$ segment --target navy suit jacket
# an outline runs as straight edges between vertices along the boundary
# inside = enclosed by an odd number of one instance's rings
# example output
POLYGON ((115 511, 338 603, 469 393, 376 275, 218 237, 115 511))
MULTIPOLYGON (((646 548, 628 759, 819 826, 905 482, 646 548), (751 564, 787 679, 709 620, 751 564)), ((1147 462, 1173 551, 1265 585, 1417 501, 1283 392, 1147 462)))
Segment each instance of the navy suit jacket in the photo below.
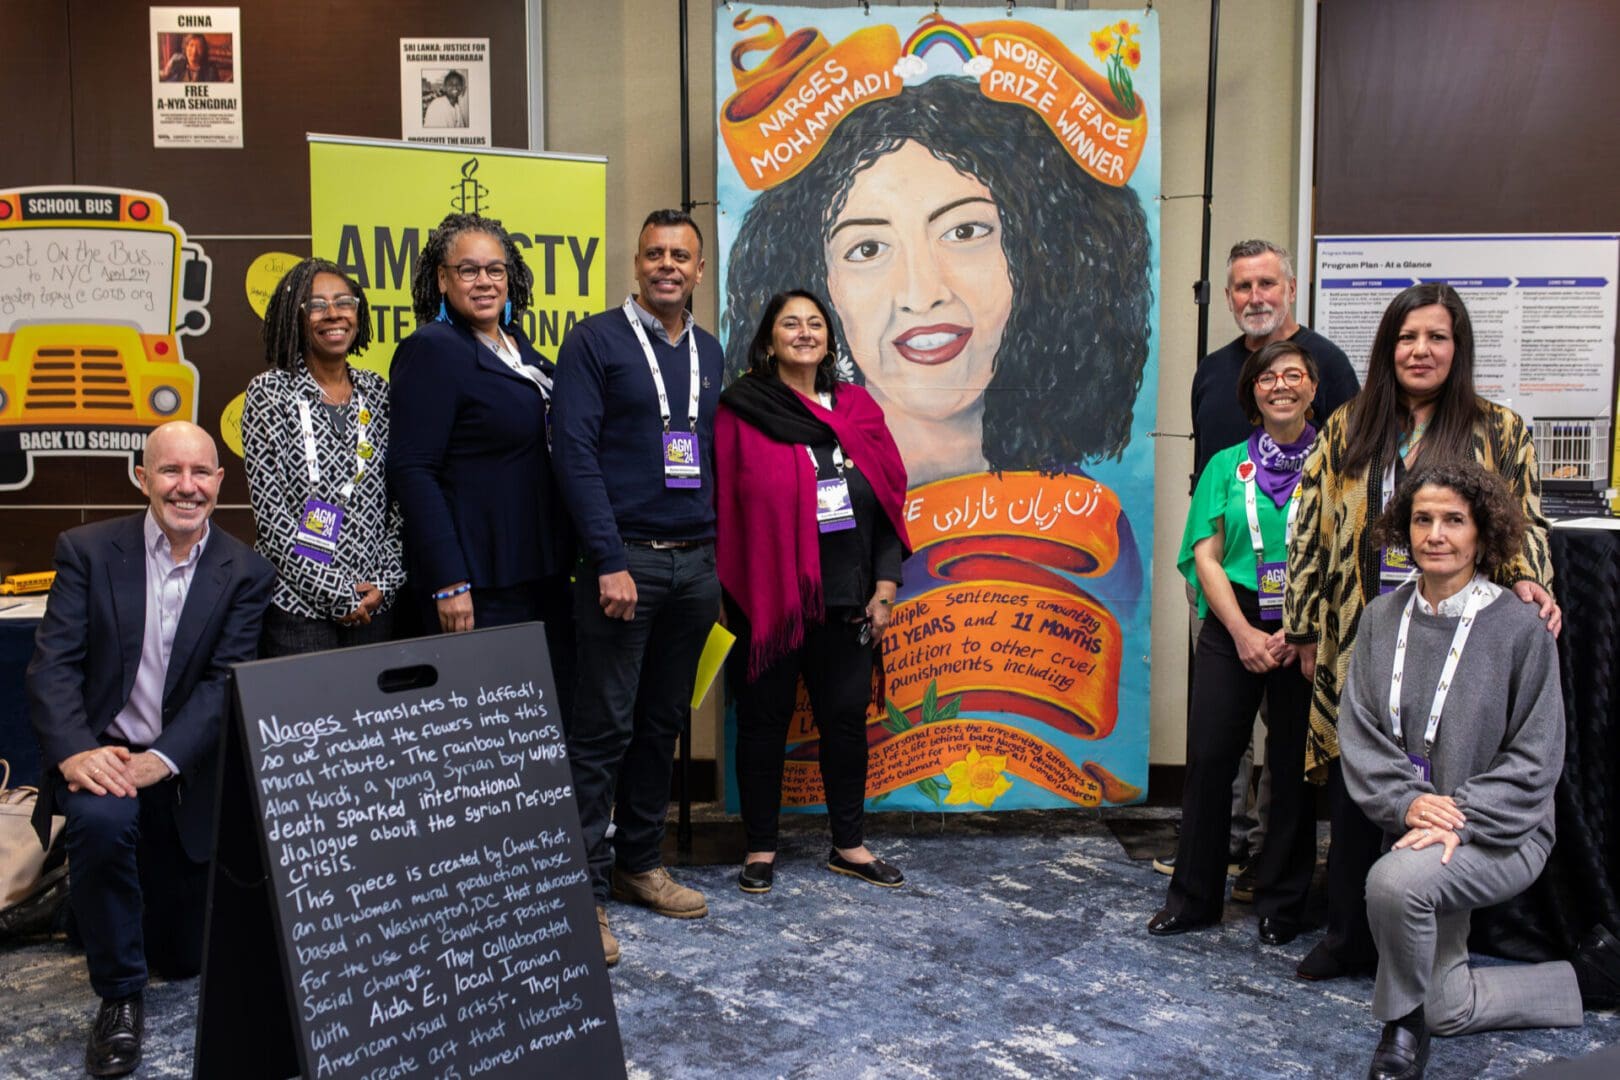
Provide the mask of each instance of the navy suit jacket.
MULTIPOLYGON (((572 553, 571 528, 555 488, 546 433, 548 401, 534 381, 511 370, 461 322, 430 322, 418 328, 395 350, 390 375, 391 438, 387 460, 388 480, 404 515, 408 572, 413 586, 427 593, 464 580, 477 589, 510 587, 569 571, 572 553)), ((525 362, 549 374, 552 368, 514 325, 506 326, 525 362)))
MULTIPOLYGON (((102 745, 102 735, 131 697, 141 657, 146 616, 146 572, 142 513, 74 528, 59 536, 54 559, 57 574, 26 676, 31 718, 48 770, 33 819, 44 843, 61 778, 57 766, 70 755, 102 745)), ((227 691, 230 665, 255 659, 262 618, 276 577, 272 566, 254 551, 213 524, 193 576, 173 642, 162 701, 162 731, 153 745, 179 768, 180 797, 174 802, 176 826, 187 854, 197 862, 210 856, 216 787, 218 739, 228 710, 227 691)))

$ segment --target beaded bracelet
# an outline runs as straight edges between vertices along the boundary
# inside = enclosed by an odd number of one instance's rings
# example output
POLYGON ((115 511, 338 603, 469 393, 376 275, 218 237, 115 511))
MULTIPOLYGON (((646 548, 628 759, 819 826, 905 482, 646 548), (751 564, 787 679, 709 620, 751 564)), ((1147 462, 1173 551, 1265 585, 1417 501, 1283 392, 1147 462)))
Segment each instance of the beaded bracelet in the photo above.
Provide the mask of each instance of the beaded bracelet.
POLYGON ((470 591, 471 587, 470 583, 464 583, 453 588, 431 594, 434 601, 446 600, 461 595, 470 591))

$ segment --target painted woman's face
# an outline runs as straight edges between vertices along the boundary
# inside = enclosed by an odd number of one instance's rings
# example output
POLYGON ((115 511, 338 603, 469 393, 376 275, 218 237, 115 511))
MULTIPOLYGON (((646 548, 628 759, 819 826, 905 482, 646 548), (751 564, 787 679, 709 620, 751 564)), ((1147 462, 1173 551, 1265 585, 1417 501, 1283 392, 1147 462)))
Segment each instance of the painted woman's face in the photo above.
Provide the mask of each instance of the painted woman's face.
POLYGON ((826 243, 829 293, 856 363, 882 406, 941 420, 982 404, 1012 306, 1013 288, 1002 241, 1002 216, 985 184, 935 157, 920 144, 911 140, 858 174, 826 243))

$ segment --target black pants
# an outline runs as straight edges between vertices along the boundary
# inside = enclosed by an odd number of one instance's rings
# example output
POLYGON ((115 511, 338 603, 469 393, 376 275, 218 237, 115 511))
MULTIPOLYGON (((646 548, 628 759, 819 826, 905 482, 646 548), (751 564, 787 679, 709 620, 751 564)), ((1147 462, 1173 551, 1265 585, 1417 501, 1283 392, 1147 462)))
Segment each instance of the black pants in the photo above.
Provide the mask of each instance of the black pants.
POLYGON ((739 639, 728 662, 729 682, 736 707, 737 728, 735 761, 739 800, 749 852, 775 852, 784 763, 784 747, 801 675, 820 736, 817 755, 834 847, 848 849, 864 844, 864 808, 868 755, 866 716, 872 694, 873 646, 859 642, 860 625, 849 620, 858 609, 830 608, 823 623, 807 628, 802 646, 770 666, 751 682, 747 678, 749 625, 743 613, 727 597, 728 623, 739 639))
MULTIPOLYGON (((1253 719, 1263 695, 1268 707, 1266 761, 1272 772, 1270 817, 1264 848, 1256 865, 1258 915, 1302 921, 1315 857, 1315 822, 1310 788, 1302 772, 1311 688, 1295 664, 1258 675, 1244 668, 1232 636, 1213 613, 1204 622, 1196 647, 1180 840, 1166 907, 1190 920, 1218 919, 1223 908, 1234 777, 1252 734, 1253 719)), ((1251 625, 1270 633, 1281 625, 1260 620, 1256 592, 1234 586, 1239 605, 1251 625)))
POLYGON ((259 649, 260 658, 280 657, 390 641, 392 637, 394 612, 390 610, 374 614, 368 623, 346 626, 330 619, 315 619, 291 613, 272 605, 266 609, 259 649))
POLYGON ((1382 830, 1368 820, 1348 793, 1343 776, 1341 761, 1336 758, 1330 764, 1327 787, 1330 806, 1330 845, 1327 863, 1328 911, 1327 932, 1318 948, 1325 948, 1344 965, 1355 967, 1370 966, 1376 963, 1377 955, 1368 920, 1365 890, 1368 873, 1380 856, 1383 843, 1382 830))
POLYGON ((545 626, 548 652, 558 699, 557 703, 565 724, 571 708, 576 678, 576 636, 571 591, 566 575, 557 576, 506 588, 472 590, 475 629, 512 625, 529 621, 541 621, 545 626))
MULTIPOLYGON (((470 591, 473 607, 473 626, 475 630, 539 621, 545 625, 548 652, 557 692, 557 706, 565 721, 570 709, 577 676, 576 660, 577 648, 571 589, 567 575, 554 575, 538 580, 505 587, 475 587, 470 591)), ((428 593, 418 593, 410 609, 420 621, 420 626, 413 625, 410 618, 395 619, 396 637, 426 636, 441 633, 437 604, 428 593)))
POLYGON ((143 788, 135 798, 70 791, 58 776, 57 805, 67 817, 64 833, 69 863, 69 897, 84 946, 91 986, 103 998, 125 997, 145 988, 149 967, 171 978, 189 977, 200 972, 208 864, 192 862, 185 852, 174 820, 178 784, 171 779, 143 788))
POLYGON ((565 729, 584 843, 597 903, 608 902, 612 866, 637 874, 661 865, 660 849, 669 802, 673 754, 678 735, 689 723, 691 695, 701 652, 720 609, 713 545, 661 550, 627 545, 628 569, 638 592, 633 620, 609 619, 601 608, 598 576, 582 571, 573 594, 579 647, 577 689, 572 710, 565 711, 565 729), (610 821, 616 826, 612 842, 605 837, 610 821))

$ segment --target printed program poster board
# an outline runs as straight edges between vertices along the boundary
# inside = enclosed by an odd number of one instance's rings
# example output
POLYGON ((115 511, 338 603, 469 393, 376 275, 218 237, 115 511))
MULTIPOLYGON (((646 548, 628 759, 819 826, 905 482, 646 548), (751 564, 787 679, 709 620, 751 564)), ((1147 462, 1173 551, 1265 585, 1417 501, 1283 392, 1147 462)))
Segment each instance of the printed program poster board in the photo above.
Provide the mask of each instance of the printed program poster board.
POLYGON ((170 216, 165 199, 155 193, 119 188, 57 185, 0 190, 0 491, 22 488, 31 484, 37 456, 124 458, 131 485, 147 432, 175 418, 195 421, 200 372, 184 355, 182 338, 205 333, 210 325, 211 260, 170 216))
POLYGON ((243 146, 242 59, 239 7, 153 7, 149 9, 154 147, 159 148, 239 148, 243 146))
MULTIPOLYGON (((884 409, 911 476, 906 519, 915 550, 884 646, 889 709, 869 717, 869 805, 887 809, 974 810, 1130 803, 1144 798, 1148 761, 1148 630, 1157 359, 1160 156, 1158 24, 1152 10, 1066 12, 990 7, 945 15, 924 8, 716 7, 717 162, 722 329, 730 375, 741 370, 763 306, 775 291, 804 287, 832 300, 843 375, 864 384, 884 409)), ((783 802, 792 809, 822 806, 815 731, 802 708, 789 735, 783 802)))
POLYGON ((491 142, 491 93, 488 39, 401 39, 400 67, 401 132, 404 142, 488 147, 491 142))
POLYGON ((418 254, 432 229, 449 213, 476 213, 502 221, 534 275, 533 307, 516 315, 523 330, 542 354, 553 357, 568 328, 605 308, 606 158, 496 149, 466 149, 310 135, 312 252, 333 260, 365 288, 373 319, 373 344, 356 363, 386 375, 395 345, 415 328, 409 289, 418 254))
POLYGON ((1475 338, 1475 383, 1479 394, 1512 408, 1533 424, 1536 417, 1585 418, 1609 416, 1615 401, 1615 349, 1617 280, 1620 276, 1620 238, 1614 235, 1508 234, 1419 236, 1317 237, 1314 327, 1344 349, 1363 381, 1375 332, 1386 306, 1401 290, 1421 282, 1447 282, 1456 288, 1467 307, 1475 338))
POLYGON ((199 1018, 197 1075, 360 1077, 419 1075, 441 1077, 625 1076, 612 993, 602 953, 543 627, 535 624, 250 663, 235 668, 237 709, 225 744, 220 818, 199 1018))

